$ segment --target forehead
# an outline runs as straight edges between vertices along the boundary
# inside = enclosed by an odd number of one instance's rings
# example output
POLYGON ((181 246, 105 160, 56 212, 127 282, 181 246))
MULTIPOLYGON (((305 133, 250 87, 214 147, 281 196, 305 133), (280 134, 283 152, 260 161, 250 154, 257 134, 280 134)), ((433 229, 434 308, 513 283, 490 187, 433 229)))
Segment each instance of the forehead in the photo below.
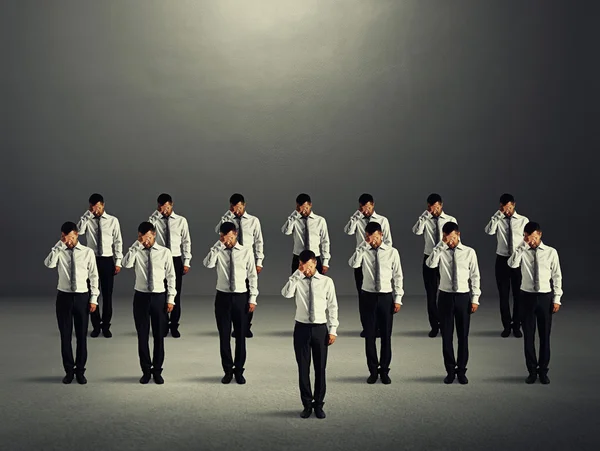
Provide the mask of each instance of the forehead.
POLYGON ((165 202, 164 204, 161 205, 168 206, 172 206, 172 202, 171 201, 167 201, 169 202, 165 202))
POLYGON ((155 235, 155 234, 156 233, 151 230, 149 231, 144 234, 143 234, 140 232, 137 233, 142 236, 146 236, 155 235))
POLYGON ((235 204, 230 204, 233 206, 241 206, 245 205, 245 203, 240 201, 241 202, 239 202, 235 204))
POLYGON ((94 204, 90 203, 90 205, 95 206, 103 206, 104 204, 104 202, 100 201, 94 204))
POLYGON ((306 202, 302 204, 298 204, 298 205, 303 206, 310 206, 311 204, 311 202, 306 202))
POLYGON ((428 203, 429 206, 440 206, 441 204, 442 203, 438 201, 432 204, 428 203))
POLYGON ((443 232, 444 235, 449 236, 455 234, 457 234, 457 232, 458 231, 454 230, 453 231, 449 233, 443 232))
POLYGON ((61 232, 62 235, 67 236, 72 236, 77 235, 77 232, 76 231, 72 231, 67 234, 64 234, 64 232, 61 232))

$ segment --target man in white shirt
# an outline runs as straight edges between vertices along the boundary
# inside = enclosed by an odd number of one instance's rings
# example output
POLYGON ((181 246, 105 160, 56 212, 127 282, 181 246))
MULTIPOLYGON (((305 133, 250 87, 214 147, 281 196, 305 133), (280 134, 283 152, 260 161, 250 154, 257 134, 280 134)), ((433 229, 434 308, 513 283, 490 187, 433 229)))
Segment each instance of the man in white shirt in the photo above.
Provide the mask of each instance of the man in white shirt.
POLYGON ((203 265, 207 268, 216 268, 217 278, 217 291, 215 301, 215 315, 220 341, 220 352, 224 376, 221 381, 224 384, 229 384, 235 375, 237 384, 245 384, 247 379, 243 376, 246 357, 246 329, 248 324, 247 315, 255 310, 258 295, 256 266, 252 248, 241 245, 237 242, 237 230, 235 224, 231 222, 225 222, 220 227, 220 238, 212 247, 203 261, 203 265), (232 357, 231 344, 232 322, 235 330, 235 358, 232 357), (247 289, 245 279, 249 280, 247 289))
POLYGON ((438 268, 431 268, 425 263, 432 252, 434 247, 441 242, 442 230, 445 223, 450 222, 457 223, 457 219, 443 212, 443 202, 440 194, 432 193, 427 197, 427 208, 418 219, 412 229, 414 234, 419 235, 423 235, 425 244, 422 269, 424 282, 427 298, 427 309, 431 330, 428 337, 437 337, 440 327, 440 320, 436 303, 438 289, 440 282, 440 273, 438 268))
POLYGON ((122 236, 119 221, 116 217, 106 213, 104 199, 102 195, 95 193, 89 197, 89 208, 82 216, 77 225, 80 235, 84 235, 86 239, 86 245, 96 254, 96 264, 98 269, 102 299, 102 314, 100 314, 100 306, 91 313, 91 321, 93 329, 90 336, 94 338, 98 337, 101 330, 105 338, 113 337, 110 329, 113 310, 112 305, 112 299, 114 283, 114 277, 120 272, 123 255, 122 250, 122 236))
POLYGON ((176 277, 176 288, 177 294, 175 300, 175 304, 171 313, 167 315, 168 326, 164 332, 165 336, 171 331, 171 336, 178 339, 181 335, 179 329, 181 313, 181 302, 182 284, 183 276, 187 274, 190 269, 192 256, 191 251, 191 238, 187 219, 173 211, 173 199, 169 194, 163 193, 157 197, 158 206, 154 213, 149 217, 148 221, 154 225, 157 233, 156 240, 158 244, 169 249, 173 257, 173 261, 176 277))
POLYGON ((480 287, 480 275, 476 253, 474 249, 463 244, 460 240, 460 233, 457 223, 447 221, 442 228, 443 240, 435 246, 425 263, 431 268, 440 267, 440 289, 438 303, 438 310, 440 315, 444 363, 447 373, 444 383, 451 384, 457 377, 460 384, 468 384, 466 373, 469 354, 468 345, 468 339, 470 324, 470 315, 477 310, 481 294, 480 287), (455 324, 457 333, 458 347, 457 359, 455 359, 453 340, 455 324))
POLYGON ((389 374, 392 355, 391 340, 394 314, 400 311, 403 294, 403 276, 399 254, 397 250, 383 241, 382 225, 376 222, 370 222, 365 229, 365 239, 350 258, 349 265, 354 268, 362 267, 364 277, 359 298, 359 308, 361 321, 365 335, 365 346, 368 369, 370 373, 367 383, 374 384, 380 375, 383 384, 391 384, 389 374), (376 345, 376 330, 381 330, 381 355, 378 360, 376 345))
POLYGON ((296 304, 295 328, 293 336, 295 354, 299 373, 299 386, 302 404, 304 408, 300 415, 303 419, 310 417, 313 408, 318 419, 322 419, 326 417, 323 407, 326 390, 326 368, 328 353, 328 347, 334 343, 337 337, 338 319, 338 306, 334 283, 330 277, 318 273, 316 266, 316 257, 313 251, 305 250, 299 254, 299 267, 292 275, 282 290, 282 295, 286 298, 295 298, 296 304), (314 362, 315 380, 315 390, 311 391, 310 370, 311 357, 314 362))
POLYGON ((329 268, 330 254, 330 242, 327 224, 325 218, 315 214, 312 210, 312 201, 308 194, 302 193, 296 197, 296 209, 287 219, 282 228, 282 232, 286 235, 293 237, 293 256, 291 268, 293 273, 299 268, 299 254, 304 250, 310 250, 315 253, 317 261, 317 271, 322 274, 326 274, 329 268))
MULTIPOLYGON (((249 214, 246 210, 246 204, 243 194, 235 193, 230 198, 230 208, 222 217, 215 229, 216 233, 219 234, 221 225, 226 222, 232 222, 236 225, 237 231, 237 242, 241 245, 253 248, 257 274, 261 273, 263 266, 264 254, 263 250, 264 244, 260 220, 255 216, 249 214)), ((253 334, 251 330, 253 316, 253 312, 248 314, 248 325, 246 331, 246 338, 252 338, 253 334)), ((246 278, 246 286, 249 290, 249 282, 246 278)), ((235 337, 235 330, 231 335, 235 337)))
POLYGON ((157 232, 153 224, 149 222, 142 222, 138 228, 138 240, 132 245, 122 261, 123 268, 135 268, 135 290, 133 302, 133 308, 134 320, 138 338, 138 352, 142 371, 141 384, 147 384, 153 376, 155 384, 164 384, 162 374, 165 355, 164 344, 164 331, 167 327, 167 318, 164 312, 171 313, 175 304, 176 292, 176 279, 171 250, 156 243, 157 232), (149 345, 150 326, 152 327, 153 343, 153 354, 151 359, 149 345))
POLYGON ((528 218, 517 213, 515 209, 515 199, 511 194, 505 193, 500 198, 500 206, 484 229, 488 235, 496 235, 497 243, 495 273, 499 295, 501 319, 503 326, 502 338, 510 337, 511 329, 514 336, 518 338, 522 337, 520 305, 519 299, 521 280, 521 272, 519 268, 511 268, 507 263, 515 248, 514 244, 521 241, 525 225, 529 222, 528 218), (513 313, 511 317, 510 298, 511 283, 513 298, 513 313))
POLYGON ((550 358, 550 337, 552 322, 552 315, 559 311, 561 305, 562 289, 562 273, 558 254, 556 250, 542 242, 542 231, 540 225, 535 222, 529 222, 524 229, 524 239, 509 259, 507 264, 512 268, 521 268, 522 278, 520 299, 523 315, 524 349, 526 364, 529 374, 525 383, 532 384, 537 380, 538 374, 541 384, 549 384, 550 380, 547 375, 550 358), (536 321, 540 340, 539 361, 536 356, 535 341, 536 321))
POLYGON ((86 384, 87 380, 84 375, 87 358, 87 336, 89 312, 93 312, 97 309, 98 287, 98 274, 94 252, 89 248, 79 243, 77 225, 72 222, 65 222, 61 228, 61 237, 44 261, 44 265, 48 268, 58 268, 58 282, 56 304, 56 315, 60 335, 63 366, 66 374, 62 382, 69 385, 75 376, 78 384, 86 384), (73 357, 72 342, 73 325, 75 329, 76 345, 76 358, 73 357))
MULTIPOLYGON (((371 194, 365 193, 358 198, 359 207, 357 211, 352 215, 349 221, 344 228, 344 232, 349 235, 355 235, 356 239, 356 247, 358 247, 365 241, 365 227, 371 222, 376 222, 382 225, 383 241, 387 246, 392 246, 392 239, 389 222, 387 218, 377 213, 374 206, 374 199, 371 194)), ((354 268, 354 274, 357 291, 360 296, 363 279, 362 267, 354 268)), ((365 338, 364 329, 359 336, 365 338)), ((380 337, 380 332, 378 329, 375 336, 380 337)))

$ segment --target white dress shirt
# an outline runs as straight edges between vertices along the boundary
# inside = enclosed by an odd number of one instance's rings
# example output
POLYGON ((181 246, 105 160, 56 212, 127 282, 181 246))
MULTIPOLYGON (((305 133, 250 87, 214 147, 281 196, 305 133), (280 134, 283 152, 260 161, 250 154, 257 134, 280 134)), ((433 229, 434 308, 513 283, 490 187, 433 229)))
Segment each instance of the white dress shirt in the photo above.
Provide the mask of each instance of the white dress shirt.
MULTIPOLYGON (((331 256, 330 253, 330 242, 327 224, 325 219, 321 216, 314 214, 312 211, 308 217, 307 222, 309 233, 309 242, 310 250, 322 258, 322 265, 328 267, 331 256)), ((293 254, 298 255, 305 250, 304 241, 304 220, 302 215, 296 209, 287 219, 282 228, 282 232, 286 235, 293 235, 293 254)))
MULTIPOLYGON (((459 242, 454 251, 454 258, 456 259, 458 288, 456 293, 466 293, 470 292, 472 297, 471 302, 478 305, 481 294, 480 285, 480 275, 477 256, 474 249, 459 242)), ((444 242, 441 242, 435 246, 430 256, 426 261, 426 265, 431 268, 440 267, 440 290, 449 293, 453 293, 452 284, 452 262, 453 258, 452 251, 444 242)))
POLYGON ((316 272, 312 277, 312 282, 314 321, 311 323, 310 319, 309 280, 300 270, 296 270, 289 278, 282 290, 282 295, 286 298, 290 298, 295 297, 296 305, 296 313, 295 320, 302 323, 311 324, 327 324, 329 334, 337 336, 337 329, 339 325, 338 316, 338 306, 335 288, 333 280, 329 277, 316 272))
MULTIPOLYGON (((191 238, 188 223, 186 218, 173 212, 172 212, 169 218, 170 242, 170 250, 173 257, 179 257, 183 256, 183 265, 191 268, 191 261, 192 257, 191 250, 191 238)), ((153 214, 149 217, 148 222, 152 223, 155 227, 157 232, 156 240, 160 246, 166 246, 166 220, 162 214, 156 209, 153 214)))
POLYGON ((432 215, 426 210, 419 218, 413 227, 412 232, 417 235, 424 235, 424 239, 425 243, 424 252, 425 255, 431 255, 431 254, 436 243, 441 242, 443 225, 448 222, 453 222, 458 224, 456 218, 449 215, 444 212, 441 213, 438 219, 438 233, 437 240, 435 236, 436 225, 432 215))
POLYGON ((513 268, 521 267, 522 279, 521 290, 531 293, 541 293, 543 294, 552 292, 554 296, 553 303, 561 305, 562 289, 562 273, 558 253, 555 249, 541 242, 538 247, 537 253, 539 288, 538 292, 535 290, 534 281, 535 270, 534 265, 534 251, 530 248, 528 244, 521 240, 514 253, 508 260, 508 265, 513 268))
POLYGON ((91 211, 87 210, 80 219, 77 225, 80 235, 85 235, 87 247, 93 250, 95 254, 101 257, 114 257, 115 261, 115 265, 120 267, 123 256, 123 245, 120 224, 117 218, 104 212, 98 219, 91 211), (102 255, 98 255, 98 245, 97 241, 98 233, 98 221, 100 221, 100 226, 102 238, 102 255))
MULTIPOLYGON (((484 229, 488 235, 496 235, 497 239, 497 248, 496 253, 501 256, 510 257, 509 246, 508 240, 509 236, 508 232, 509 230, 508 221, 503 213, 498 210, 491 218, 491 219, 484 229)), ((530 221, 526 216, 520 215, 515 211, 512 216, 510 223, 511 224, 513 251, 517 248, 518 244, 523 241, 523 234, 525 225, 530 221)))
POLYGON ((94 304, 98 304, 97 300, 99 295, 99 278, 94 251, 78 242, 73 251, 69 251, 67 246, 61 241, 58 241, 52 249, 44 261, 44 265, 49 268, 57 268, 59 278, 57 290, 68 293, 84 293, 88 292, 87 280, 90 284, 90 303, 94 304), (75 269, 76 288, 73 292, 71 288, 71 259, 75 257, 75 269))
POLYGON ((389 222, 387 218, 378 214, 374 211, 370 218, 366 218, 361 212, 357 210, 350 219, 344 228, 344 232, 349 235, 355 235, 357 243, 355 247, 359 247, 365 240, 365 231, 366 227, 369 222, 376 222, 380 224, 382 229, 383 241, 387 246, 392 246, 392 237, 389 222))
POLYGON ((247 247, 236 243, 230 252, 221 241, 217 241, 212 247, 203 261, 203 265, 207 268, 216 268, 217 276, 216 290, 227 293, 244 293, 249 290, 249 304, 257 304, 257 297, 259 293, 257 288, 258 278, 253 253, 251 247, 247 247), (233 255, 234 263, 234 279, 235 284, 233 292, 230 287, 230 263, 231 255, 233 255), (249 286, 248 290, 245 281, 248 278, 249 286))
MULTIPOLYGON (((231 222, 235 224, 238 229, 242 228, 243 244, 244 246, 253 248, 255 261, 256 266, 263 267, 264 253, 264 245, 261 224, 258 218, 245 212, 239 219, 229 209, 223 216, 215 228, 216 233, 220 233, 220 226, 225 222, 231 222)), ((239 229, 238 231, 238 238, 239 236, 239 229)))
POLYGON ((131 247, 123 259, 122 263, 124 268, 130 268, 135 267, 135 290, 144 293, 150 293, 148 286, 148 255, 151 254, 152 262, 152 272, 153 288, 152 293, 165 293, 164 281, 167 280, 167 303, 175 305, 176 287, 176 276, 171 251, 155 242, 150 252, 137 240, 131 247))
POLYGON ((395 303, 402 305, 402 298, 404 294, 403 285, 403 275, 399 253, 396 249, 382 242, 377 251, 364 241, 357 248, 349 261, 349 265, 353 268, 358 268, 362 266, 363 276, 364 276, 362 288, 363 291, 374 293, 393 293, 395 303), (376 286, 376 254, 378 255, 379 265, 379 276, 381 284, 379 292, 376 286))

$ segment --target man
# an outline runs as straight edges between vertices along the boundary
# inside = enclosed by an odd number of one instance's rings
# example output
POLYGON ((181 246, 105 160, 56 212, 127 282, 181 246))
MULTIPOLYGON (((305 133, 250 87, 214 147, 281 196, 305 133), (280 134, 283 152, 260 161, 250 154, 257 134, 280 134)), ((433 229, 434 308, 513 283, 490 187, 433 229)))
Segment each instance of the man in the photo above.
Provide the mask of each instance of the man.
POLYGON ((457 377, 460 384, 468 384, 466 373, 469 354, 468 347, 468 339, 470 324, 470 315, 476 311, 479 305, 480 289, 480 275, 476 253, 474 249, 463 244, 460 240, 460 232, 456 222, 446 222, 442 229, 443 236, 442 241, 435 246, 425 263, 431 268, 440 268, 440 289, 438 303, 438 308, 441 324, 444 363, 447 373, 444 383, 451 384, 457 377), (454 328, 456 323, 458 346, 458 358, 455 359, 453 342, 454 328))
POLYGON ((133 308, 134 320, 138 338, 138 352, 142 371, 141 384, 147 384, 153 376, 155 384, 164 384, 162 374, 165 355, 164 344, 164 331, 167 327, 167 318, 164 312, 171 313, 176 301, 176 278, 171 250, 156 243, 157 231, 153 224, 149 222, 142 222, 138 228, 138 239, 130 248, 122 262, 124 268, 135 268, 135 290, 133 302, 133 308), (153 341, 153 357, 150 357, 149 341, 150 327, 152 327, 153 341))
POLYGON ((105 212, 105 203, 102 195, 96 193, 89 196, 89 208, 82 216, 77 226, 80 234, 85 236, 87 246, 96 254, 96 264, 98 269, 102 299, 102 316, 99 307, 92 312, 91 319, 93 329, 90 336, 94 338, 98 337, 101 331, 105 338, 113 337, 110 329, 113 310, 112 301, 114 278, 121 271, 121 261, 123 257, 122 248, 122 239, 119 219, 105 212))
MULTIPOLYGON (((219 234, 221 225, 226 222, 232 222, 236 225, 237 233, 238 244, 253 248, 255 262, 257 274, 262 272, 264 255, 263 250, 263 238, 261 224, 258 218, 247 213, 246 208, 246 203, 243 195, 236 193, 230 197, 230 208, 222 217, 215 229, 216 233, 219 234)), ((253 334, 251 331, 253 313, 248 313, 248 323, 246 331, 246 338, 252 338, 253 334)), ((249 282, 246 278, 246 286, 249 290, 249 282)), ((231 335, 235 337, 235 330, 231 335)))
POLYGON ((505 338, 509 336, 512 330, 514 336, 518 338, 522 337, 521 328, 521 318, 519 297, 521 281, 521 272, 519 268, 510 268, 507 263, 509 258, 514 253, 514 247, 513 243, 521 241, 525 225, 529 222, 528 218, 518 214, 515 210, 515 199, 511 194, 505 193, 500 198, 500 206, 485 228, 485 232, 489 235, 496 235, 497 241, 495 273, 499 295, 501 319, 503 326, 501 336, 505 338), (512 282, 513 306, 513 313, 511 317, 509 298, 512 282))
POLYGON ((167 317, 168 325, 164 332, 166 338, 170 329, 172 337, 177 338, 181 336, 179 329, 181 313, 181 302, 182 282, 183 276, 189 272, 192 258, 191 249, 191 240, 188 223, 185 217, 177 214, 173 211, 173 202, 172 197, 168 194, 162 193, 157 199, 158 206, 156 211, 149 217, 148 221, 154 225, 157 233, 156 238, 158 244, 169 249, 172 255, 176 278, 176 293, 175 303, 172 312, 167 317))
POLYGON ((310 250, 314 252, 317 260, 317 271, 322 274, 327 274, 329 268, 330 252, 330 243, 328 230, 326 220, 322 217, 312 212, 312 201, 308 194, 302 193, 296 197, 296 209, 288 218, 282 228, 284 234, 293 236, 293 245, 292 274, 299 268, 299 254, 304 250, 310 250))
MULTIPOLYGON (((371 194, 365 193, 358 198, 359 206, 357 211, 351 216, 349 221, 344 228, 344 232, 349 235, 355 235, 356 239, 356 247, 358 247, 365 241, 365 226, 371 222, 376 222, 380 224, 383 234, 383 242, 388 246, 392 246, 392 240, 389 222, 387 218, 375 212, 374 205, 374 199, 371 194)), ((355 281, 358 293, 360 295, 363 279, 362 267, 354 268, 354 273, 355 281)), ((359 336, 365 338, 364 329, 359 336)), ((378 329, 375 336, 380 337, 380 332, 378 329)))
POLYGON ((320 274, 317 270, 317 261, 314 252, 306 250, 299 254, 299 267, 292 275, 282 290, 282 295, 286 298, 295 298, 296 304, 295 324, 293 337, 294 347, 299 374, 299 386, 302 404, 304 408, 300 416, 304 418, 310 417, 313 408, 318 419, 324 419, 326 415, 323 409, 326 390, 326 368, 328 352, 328 346, 333 344, 337 338, 338 316, 338 306, 334 283, 330 277, 320 274), (314 362, 315 380, 315 391, 311 391, 310 370, 311 356, 314 362))
POLYGON ((381 223, 371 222, 365 227, 365 239, 350 258, 349 265, 354 268, 362 267, 364 277, 359 300, 359 309, 362 326, 365 333, 365 348, 368 368, 370 375, 366 382, 373 385, 380 375, 383 384, 391 384, 389 374, 392 355, 391 344, 391 339, 393 324, 393 314, 399 312, 402 304, 403 290, 403 276, 399 252, 384 241, 381 223), (378 360, 376 345, 376 330, 381 330, 381 355, 378 360))
POLYGON ((537 380, 538 374, 541 384, 549 384, 550 380, 547 375, 550 358, 550 337, 552 322, 552 315, 558 312, 561 306, 562 288, 562 273, 557 250, 542 242, 542 231, 540 225, 535 222, 529 222, 524 228, 524 239, 509 259, 507 264, 512 268, 520 268, 522 275, 521 291, 520 298, 523 315, 524 349, 526 364, 529 374, 525 383, 532 384, 537 380), (536 356, 535 341, 536 321, 537 325, 540 343, 538 360, 536 356))
POLYGON ((84 374, 86 369, 87 351, 88 310, 93 313, 97 308, 99 292, 98 287, 98 272, 93 250, 79 243, 77 225, 72 222, 65 222, 61 228, 61 236, 44 261, 45 267, 58 269, 58 282, 56 304, 56 315, 60 335, 63 366, 66 374, 62 380, 63 384, 70 384, 75 376, 78 384, 86 384, 87 380, 84 374), (75 329, 76 345, 76 358, 73 357, 72 342, 73 325, 75 329))
POLYGON ((432 338, 438 335, 440 327, 440 321, 436 304, 438 288, 440 283, 440 272, 438 268, 433 269, 426 265, 426 261, 432 252, 434 246, 440 243, 442 229, 445 223, 450 222, 457 223, 457 220, 443 211, 443 202, 440 194, 432 193, 427 197, 427 208, 418 219, 412 229, 414 234, 419 235, 423 235, 425 244, 422 270, 427 299, 427 310, 431 329, 428 336, 432 338))
POLYGON ((217 278, 215 305, 215 315, 220 341, 220 352, 224 376, 221 381, 224 384, 229 384, 234 376, 238 384, 245 384, 247 379, 243 376, 246 357, 246 329, 248 325, 248 313, 254 311, 257 304, 258 291, 257 286, 257 272, 254 256, 251 247, 243 246, 237 242, 237 230, 233 222, 225 222, 220 227, 220 238, 212 247, 203 261, 205 268, 216 268, 217 278), (235 360, 232 356, 231 343, 232 322, 234 327, 235 337, 235 360), (244 282, 248 279, 248 289, 244 282))

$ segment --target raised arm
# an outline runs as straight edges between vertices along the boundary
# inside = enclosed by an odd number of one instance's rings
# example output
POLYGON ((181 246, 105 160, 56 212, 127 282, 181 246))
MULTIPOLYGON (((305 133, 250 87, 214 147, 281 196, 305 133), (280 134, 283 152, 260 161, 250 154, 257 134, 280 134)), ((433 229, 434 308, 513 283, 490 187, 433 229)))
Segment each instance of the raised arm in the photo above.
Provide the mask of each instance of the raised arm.
POLYGON ((226 210, 228 211, 222 216, 220 220, 217 224, 215 228, 215 231, 218 235, 220 232, 220 227, 223 223, 232 221, 234 215, 233 214, 230 210, 226 210))
POLYGON ((177 293, 176 288, 176 275, 174 267, 173 259, 171 251, 168 249, 166 249, 165 276, 167 283, 167 303, 175 305, 175 298, 177 293))
POLYGON ((246 264, 247 276, 249 284, 249 299, 248 303, 256 305, 257 303, 257 297, 259 293, 258 288, 258 276, 256 268, 255 260, 252 252, 248 252, 246 264))
POLYGON ((471 288, 471 297, 472 295, 471 303, 479 305, 479 299, 481 295, 480 284, 480 273, 478 263, 478 259, 475 251, 471 249, 471 254, 469 262, 469 277, 471 288))
POLYGON ((94 216, 94 215, 90 210, 86 210, 86 211, 81 217, 77 224, 78 232, 80 235, 84 235, 86 232, 89 222, 94 216))
POLYGON ((490 235, 494 235, 496 232, 500 221, 504 215, 501 211, 498 210, 491 218, 484 230, 486 234, 490 235))
POLYGON ((282 227, 282 233, 289 236, 293 233, 294 222, 302 216, 297 210, 293 210, 295 211, 288 217, 286 221, 282 227))
POLYGON ((439 266, 439 262, 441 255, 442 251, 448 246, 442 241, 440 241, 433 249, 432 253, 431 254, 427 259, 425 263, 430 268, 436 268, 439 266))
POLYGON ((328 333, 331 335, 337 336, 337 329, 339 325, 338 316, 338 305, 335 287, 333 280, 329 278, 327 286, 326 298, 327 302, 327 321, 328 333))
POLYGON ((115 218, 115 226, 113 230, 113 252, 115 259, 115 266, 120 267, 122 263, 123 255, 123 243, 121 230, 119 221, 115 218))
POLYGON ((161 218, 162 214, 157 210, 156 210, 149 216, 148 221, 154 225, 156 225, 156 222, 161 218))
POLYGON ((298 283, 305 275, 298 269, 288 278, 288 282, 284 286, 281 292, 282 296, 286 298, 293 298, 295 295, 298 283))
POLYGON ((364 255, 370 245, 364 240, 355 250, 348 263, 350 267, 354 268, 358 268, 362 266, 364 255))
POLYGON ((99 305, 97 300, 100 294, 99 287, 99 274, 97 268, 96 260, 93 251, 88 252, 87 270, 88 268, 88 276, 90 288, 90 299, 89 303, 99 305))
POLYGON ((143 249, 143 245, 138 241, 136 240, 131 246, 122 261, 122 267, 130 269, 134 266, 136 257, 138 253, 143 249))
POLYGON ((220 251, 226 248, 226 247, 219 239, 211 248, 209 252, 206 256, 203 261, 203 265, 207 268, 211 269, 216 266, 217 258, 220 251))
POLYGON ((422 235, 424 231, 426 221, 431 215, 428 211, 424 211, 420 216, 415 224, 412 229, 413 233, 417 235, 422 235))
POLYGON ((53 269, 51 268, 56 268, 58 261, 59 256, 61 251, 67 247, 63 242, 59 240, 52 248, 50 252, 44 261, 44 265, 48 268, 53 269))
POLYGON ((263 268, 264 252, 264 243, 261 224, 259 219, 257 217, 256 221, 256 225, 254 233, 254 251, 255 265, 263 268))
POLYGON ((189 267, 191 266, 192 253, 191 252, 191 236, 189 230, 189 225, 186 218, 183 219, 182 236, 182 241, 181 241, 183 261, 183 265, 189 267))
POLYGON ((323 217, 322 219, 322 226, 320 232, 320 249, 322 260, 322 265, 325 267, 329 267, 329 262, 331 258, 330 249, 330 241, 327 223, 323 217))
POLYGON ((392 283, 393 289, 394 303, 402 305, 402 298, 404 294, 403 285, 403 274, 399 252, 394 248, 394 254, 392 262, 392 283))
POLYGON ((386 217, 386 219, 382 220, 381 227, 382 225, 383 243, 385 244, 391 247, 392 247, 393 243, 391 231, 391 228, 389 222, 386 217))
POLYGON ((507 262, 508 266, 512 268, 516 268, 520 267, 524 253, 529 246, 525 241, 522 241, 520 245, 515 249, 513 253, 510 257, 507 262))
POLYGON ((563 294, 562 287, 562 273, 558 253, 555 249, 552 254, 550 265, 551 276, 553 295, 553 303, 561 305, 561 298, 563 294))
POLYGON ((349 235, 354 235, 356 232, 356 228, 358 224, 358 222, 362 214, 362 212, 358 210, 350 217, 349 221, 344 228, 344 232, 349 235))

